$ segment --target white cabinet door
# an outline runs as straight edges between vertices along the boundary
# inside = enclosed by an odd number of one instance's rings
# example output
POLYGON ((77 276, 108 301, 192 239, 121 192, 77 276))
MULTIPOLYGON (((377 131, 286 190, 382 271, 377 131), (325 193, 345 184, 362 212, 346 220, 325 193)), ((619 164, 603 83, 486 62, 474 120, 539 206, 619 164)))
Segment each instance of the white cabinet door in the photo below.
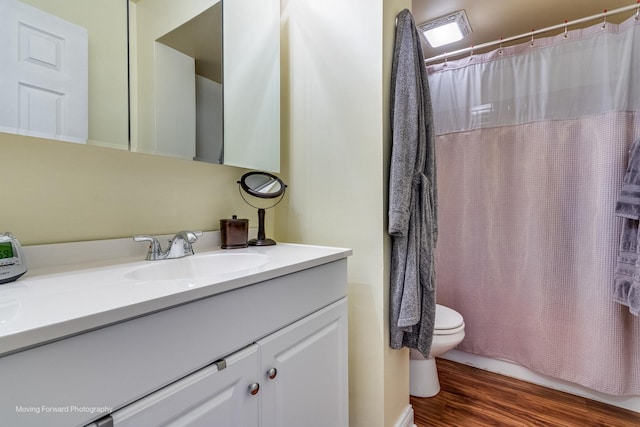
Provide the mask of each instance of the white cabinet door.
POLYGON ((345 298, 259 341, 260 361, 261 373, 262 427, 348 427, 347 308, 346 298, 345 298))
POLYGON ((219 370, 215 364, 202 369, 112 414, 113 426, 120 427, 161 426, 188 427, 258 427, 259 407, 258 401, 260 394, 252 395, 249 390, 250 385, 257 382, 255 377, 258 364, 257 346, 253 345, 225 358, 226 368, 219 370))

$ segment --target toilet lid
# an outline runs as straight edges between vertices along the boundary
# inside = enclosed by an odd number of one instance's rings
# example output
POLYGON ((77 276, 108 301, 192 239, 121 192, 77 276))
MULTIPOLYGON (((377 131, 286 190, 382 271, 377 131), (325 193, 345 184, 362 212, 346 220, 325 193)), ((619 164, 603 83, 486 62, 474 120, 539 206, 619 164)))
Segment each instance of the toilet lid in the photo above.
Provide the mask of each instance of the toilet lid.
POLYGON ((464 324, 463 317, 459 313, 452 309, 438 304, 436 306, 435 325, 435 329, 440 330, 446 330, 458 328, 464 324))

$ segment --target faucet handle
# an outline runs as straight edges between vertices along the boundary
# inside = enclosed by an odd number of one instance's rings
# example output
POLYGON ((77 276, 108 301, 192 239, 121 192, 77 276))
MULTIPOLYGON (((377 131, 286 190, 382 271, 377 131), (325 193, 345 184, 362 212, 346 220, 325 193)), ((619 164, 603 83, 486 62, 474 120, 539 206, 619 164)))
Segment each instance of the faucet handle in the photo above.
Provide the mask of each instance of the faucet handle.
POLYGON ((195 243, 198 239, 200 237, 204 234, 202 231, 194 231, 184 230, 177 233, 176 236, 180 236, 181 237, 186 241, 190 243, 195 243))
POLYGON ((149 249, 146 259, 149 260, 154 260, 161 256, 162 252, 161 246, 157 238, 147 235, 138 235, 133 237, 134 242, 150 242, 149 249))

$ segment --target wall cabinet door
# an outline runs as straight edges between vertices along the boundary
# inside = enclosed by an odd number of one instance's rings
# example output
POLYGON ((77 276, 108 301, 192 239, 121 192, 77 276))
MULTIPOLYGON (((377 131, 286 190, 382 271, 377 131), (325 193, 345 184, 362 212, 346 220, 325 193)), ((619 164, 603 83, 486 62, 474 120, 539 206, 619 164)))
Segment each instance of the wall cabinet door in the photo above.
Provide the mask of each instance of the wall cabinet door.
POLYGON ((347 300, 343 299, 259 341, 261 379, 262 427, 348 427, 348 419, 347 300))
POLYGON ((249 390, 250 385, 256 383, 256 373, 258 365, 258 353, 256 344, 225 358, 226 368, 220 369, 215 365, 211 365, 160 390, 112 414, 113 427, 165 426, 184 427, 258 427, 259 394, 252 395, 249 390))

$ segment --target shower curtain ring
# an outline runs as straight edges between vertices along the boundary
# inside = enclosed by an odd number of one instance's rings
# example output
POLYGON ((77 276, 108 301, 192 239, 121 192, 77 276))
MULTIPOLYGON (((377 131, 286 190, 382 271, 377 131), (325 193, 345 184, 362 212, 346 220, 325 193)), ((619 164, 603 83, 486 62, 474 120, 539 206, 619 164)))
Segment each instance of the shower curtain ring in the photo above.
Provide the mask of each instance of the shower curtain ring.
POLYGON ((569 37, 568 32, 568 21, 566 20, 563 22, 565 23, 564 32, 563 36, 565 39, 569 37))
POLYGON ((534 40, 534 35, 535 29, 532 29, 531 40, 529 45, 531 46, 529 47, 533 47, 535 45, 534 40))
POLYGON ((638 4, 635 19, 635 21, 640 21, 640 0, 638 0, 637 3, 638 4))
POLYGON ((470 49, 471 49, 469 57, 469 61, 473 61, 474 50, 474 46, 472 45, 471 44, 470 49))
POLYGON ((504 53, 503 48, 502 42, 503 38, 501 36, 500 40, 498 54, 501 55, 504 53))
POLYGON ((603 23, 601 27, 601 29, 606 29, 607 27, 607 9, 604 9, 603 13, 604 15, 604 19, 603 23))

